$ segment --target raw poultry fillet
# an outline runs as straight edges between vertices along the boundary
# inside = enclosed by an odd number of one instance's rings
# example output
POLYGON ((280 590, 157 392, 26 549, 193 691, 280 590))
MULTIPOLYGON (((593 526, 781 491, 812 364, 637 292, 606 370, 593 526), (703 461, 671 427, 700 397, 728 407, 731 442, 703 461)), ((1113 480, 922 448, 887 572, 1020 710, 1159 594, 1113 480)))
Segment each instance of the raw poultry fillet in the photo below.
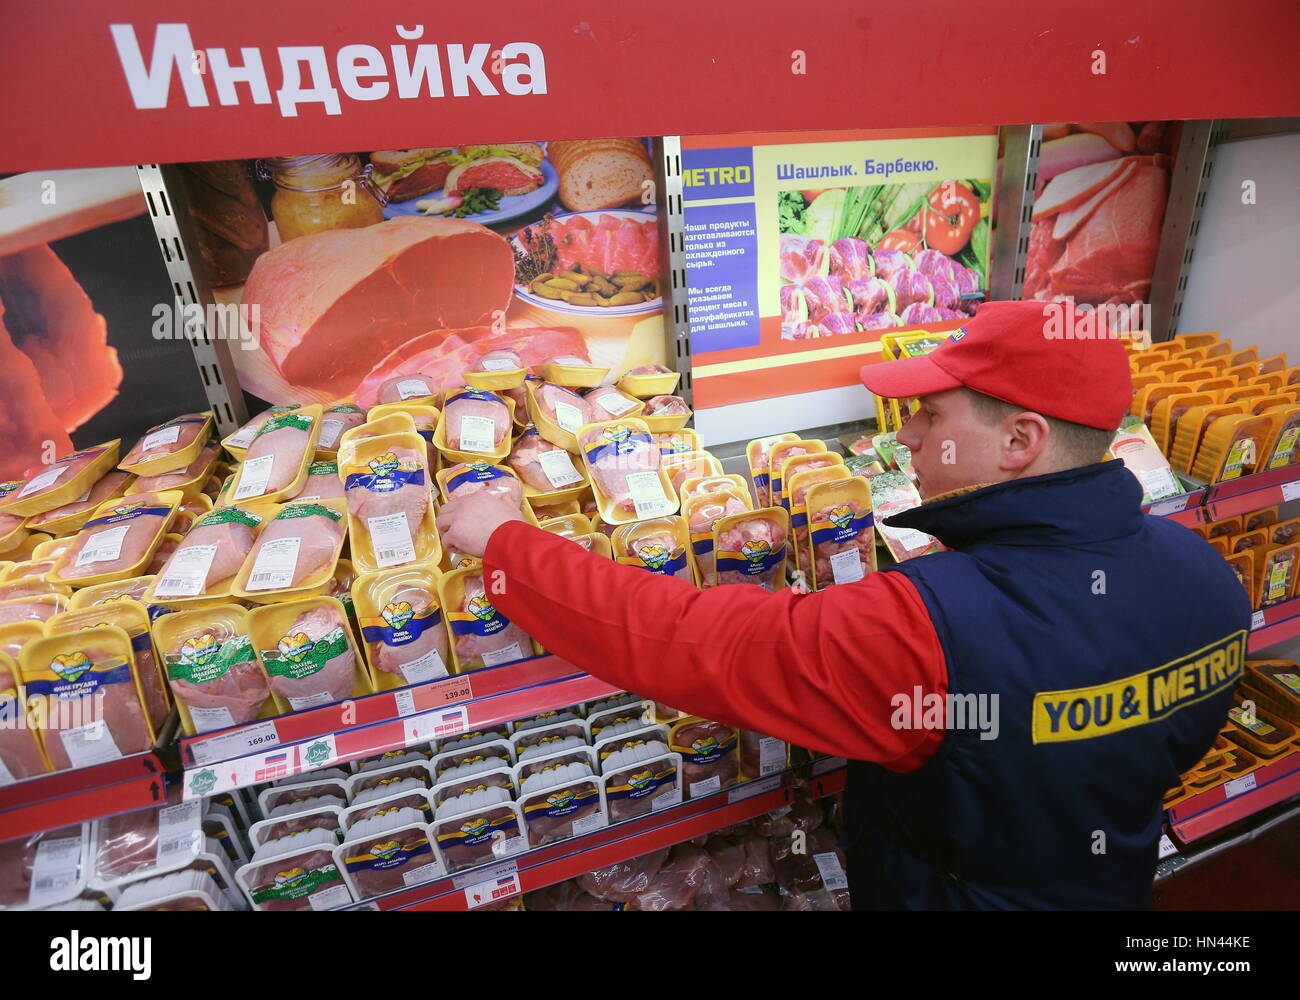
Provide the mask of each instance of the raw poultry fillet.
MULTIPOLYGON (((131 478, 129 473, 114 470, 101 477, 91 488, 85 500, 79 500, 31 517, 28 523, 30 528, 38 528, 45 524, 88 511, 92 511, 126 481, 131 478)), ((0 515, 0 538, 7 532, 2 521, 9 515, 0 515)))
POLYGON ((403 216, 360 229, 339 229, 306 235, 286 242, 259 257, 243 290, 243 303, 261 305, 262 348, 289 384, 342 393, 352 392, 375 363, 401 345, 430 330, 468 327, 491 322, 497 309, 504 312, 511 299, 514 277, 513 253, 507 240, 478 223, 451 219, 403 216))
MULTIPOLYGON (((313 577, 334 563, 344 530, 341 518, 337 518, 337 513, 321 505, 305 502, 286 506, 262 531, 251 555, 253 568, 248 581, 249 589, 257 589, 260 560, 269 545, 289 539, 298 539, 292 574, 288 583, 276 585, 277 589, 290 589, 313 577)), ((277 549, 293 548, 290 544, 276 545, 277 549)))
POLYGON ((97 447, 66 455, 46 465, 37 465, 26 469, 20 477, 25 483, 6 495, 1 503, 12 503, 19 500, 30 501, 61 488, 101 455, 105 449, 97 447))
POLYGON ((622 415, 635 408, 638 400, 631 398, 612 386, 601 386, 589 390, 583 397, 592 409, 592 414, 599 414, 599 419, 606 419, 622 415))
POLYGON ((488 351, 475 361, 467 370, 477 372, 514 371, 524 367, 524 363, 518 352, 509 348, 501 348, 488 351))
POLYGON ((123 571, 141 562, 159 534, 172 508, 162 505, 155 494, 132 494, 121 499, 111 512, 90 521, 75 538, 64 557, 62 568, 54 573, 56 579, 74 579, 123 571))
POLYGON ((442 668, 437 674, 445 674, 450 660, 446 625, 437 609, 437 599, 431 589, 407 585, 397 589, 381 613, 388 628, 377 628, 367 625, 363 627, 364 636, 370 643, 371 661, 376 669, 403 677, 410 684, 425 677, 406 676, 405 665, 422 662, 433 654, 442 668), (425 614, 432 606, 434 614, 425 614), (397 640, 390 645, 389 638, 397 640))
POLYGON ((582 425, 594 422, 598 419, 588 401, 570 390, 550 383, 542 383, 534 388, 534 395, 537 405, 541 411, 552 423, 571 434, 576 433, 582 425))
POLYGON ((533 656, 531 639, 523 629, 504 618, 492 605, 485 592, 481 571, 465 576, 463 594, 459 611, 474 615, 473 621, 457 622, 453 629, 456 633, 456 655, 462 670, 476 669, 483 666, 492 666, 533 656))
POLYGON ((436 395, 439 390, 438 381, 434 377, 417 372, 412 374, 398 375, 391 377, 379 385, 376 394, 376 403, 380 404, 394 402, 400 402, 410 399, 419 399, 436 395))
POLYGON ((144 462, 157 460, 181 451, 190 445, 204 428, 207 421, 206 414, 190 413, 152 428, 137 441, 135 445, 119 463, 123 466, 133 466, 144 462))
POLYGON ((621 425, 603 425, 592 428, 583 434, 580 441, 591 475, 604 494, 613 500, 619 508, 629 513, 636 512, 636 507, 628 480, 629 475, 659 470, 661 458, 660 452, 648 435, 621 425))
POLYGON ((196 478, 214 459, 219 449, 216 444, 209 444, 202 448, 190 464, 182 469, 166 473, 138 478, 133 488, 137 491, 159 491, 178 488, 196 478))
POLYGON ((317 444, 317 449, 332 450, 336 449, 344 432, 365 422, 367 414, 359 408, 348 404, 332 407, 324 411, 321 423, 321 430, 317 444))
POLYGON ((159 598, 171 596, 191 597, 203 594, 236 575, 254 545, 260 519, 236 507, 220 509, 204 516, 179 543, 158 576, 154 592, 159 598))
MULTIPOLYGON (((100 740, 110 739, 122 756, 150 749, 151 741, 148 723, 128 664, 119 658, 109 656, 104 650, 86 649, 81 651, 90 664, 98 665, 109 659, 116 660, 117 665, 106 672, 93 674, 96 684, 88 687, 77 686, 77 696, 65 697, 58 692, 68 688, 61 682, 35 681, 27 685, 28 700, 40 695, 47 700, 47 717, 51 727, 43 729, 43 742, 52 767, 58 771, 75 766, 63 741, 62 731, 77 729, 102 719, 104 726, 100 740)), ((105 753, 106 748, 96 746, 96 755, 112 756, 105 753)), ((82 681, 89 680, 92 675, 88 672, 80 677, 82 681)))
POLYGON ((24 705, 17 695, 17 679, 5 664, 0 664, 0 766, 16 781, 47 771, 34 731, 18 723, 24 714, 24 705))
POLYGON ((344 489, 338 473, 337 463, 332 462, 316 462, 308 466, 308 473, 303 486, 293 499, 320 499, 344 496, 344 489))
POLYGON ((246 723, 257 718, 270 694, 267 676, 246 637, 238 636, 223 623, 215 621, 202 632, 184 639, 178 647, 167 652, 166 658, 178 657, 187 667, 179 669, 173 664, 169 670, 171 688, 176 699, 188 707, 199 731, 246 723), (205 725, 199 723, 210 719, 215 724, 205 725), (223 713, 228 713, 230 721, 226 722, 223 713))
POLYGON ((506 462, 525 484, 540 492, 549 492, 581 482, 583 478, 573 465, 572 459, 564 449, 544 438, 537 429, 530 426, 519 436, 506 462), (543 461, 542 456, 549 453, 561 453, 554 458, 543 461))
POLYGON ((249 446, 234 485, 230 500, 248 499, 273 493, 288 487, 297 476, 311 441, 312 418, 310 414, 290 413, 266 421, 258 428, 257 435, 249 446), (253 471, 249 464, 268 457, 272 459, 264 487, 254 493, 246 492, 246 487, 252 489, 253 471))
POLYGON ((701 572, 703 588, 713 586, 718 580, 715 566, 716 554, 713 541, 709 536, 718 520, 728 515, 741 513, 749 509, 743 500, 729 493, 723 492, 692 503, 688 516, 688 528, 692 537, 701 572))
POLYGON ((783 574, 784 556, 778 558, 786 542, 786 530, 776 521, 758 514, 737 522, 719 534, 716 542, 717 580, 718 585, 738 583, 758 584, 768 590, 775 590, 778 578, 783 574), (733 566, 723 553, 736 553, 733 566))
POLYGON ((417 554, 416 541, 430 503, 430 487, 423 450, 419 452, 396 445, 389 452, 370 460, 369 472, 348 474, 344 492, 350 514, 370 535, 377 563, 381 566, 389 566, 411 561, 417 554), (403 518, 395 527, 388 518, 403 518), (405 525, 406 539, 401 538, 401 523, 405 525))
POLYGON ((51 594, 39 600, 15 602, 16 603, 0 603, 0 625, 13 622, 29 620, 44 621, 64 609, 66 601, 61 595, 51 594))
POLYGON ((457 450, 488 453, 500 446, 509 434, 512 424, 508 406, 495 394, 482 390, 466 389, 448 398, 444 412, 448 445, 457 450), (483 446, 490 440, 492 447, 483 446))
POLYGON ((348 632, 348 624, 336 610, 326 607, 318 607, 299 615, 280 640, 278 654, 271 652, 267 665, 272 690, 287 701, 295 710, 339 701, 352 696, 357 667, 348 632))
MULTIPOLYGON (((846 572, 843 560, 836 562, 841 567, 839 575, 853 576, 870 572, 874 547, 874 530, 866 528, 841 541, 831 537, 824 541, 817 541, 815 533, 813 548, 815 563, 815 578, 819 589, 837 582, 832 559, 847 552, 857 552, 858 572, 854 572, 851 561, 846 572)), ((808 520, 812 523, 843 521, 848 514, 855 517, 864 512, 860 504, 850 502, 825 508, 812 514, 808 520)))

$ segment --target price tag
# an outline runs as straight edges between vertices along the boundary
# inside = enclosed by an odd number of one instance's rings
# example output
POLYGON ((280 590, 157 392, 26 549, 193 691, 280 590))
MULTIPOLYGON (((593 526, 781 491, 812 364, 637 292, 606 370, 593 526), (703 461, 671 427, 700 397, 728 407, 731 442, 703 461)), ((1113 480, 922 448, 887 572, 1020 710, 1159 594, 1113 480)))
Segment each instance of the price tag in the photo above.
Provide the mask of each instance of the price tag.
POLYGON ((467 907, 474 908, 519 894, 521 890, 516 861, 498 862, 486 869, 469 873, 454 880, 455 887, 463 889, 467 907))
POLYGON ((861 557, 856 547, 848 550, 832 555, 830 561, 834 583, 840 585, 851 583, 862 579, 864 575, 861 557))
POLYGON ((224 733, 192 744, 191 749, 196 764, 202 765, 234 758, 255 750, 279 746, 279 735, 273 720, 265 720, 228 733, 224 733))
POLYGON ((168 562, 163 575, 156 583, 154 592, 157 597, 195 597, 203 593, 209 571, 218 548, 216 544, 206 545, 187 545, 176 551, 168 562))
POLYGON ((567 451, 557 450, 540 452, 538 460, 544 474, 553 487, 557 489, 580 482, 583 476, 576 470, 571 457, 567 451))
POLYGON ((1255 610, 1252 614, 1250 627, 1252 631, 1262 628, 1266 625, 1264 612, 1261 610, 1255 610))
POLYGON ((432 698, 441 704, 450 705, 470 700, 474 697, 470 675, 458 675, 431 685, 428 689, 432 698))
POLYGON ((302 539, 299 535, 269 540, 259 548, 257 557, 248 578, 247 590, 252 591, 283 589, 292 585, 302 539))
POLYGON ((555 408, 555 422, 562 429, 570 433, 576 433, 584 422, 580 410, 572 405, 564 402, 557 402, 555 408))
POLYGON ((496 422, 491 418, 474 415, 465 415, 460 418, 459 451, 488 454, 495 450, 496 422))
POLYGON ((1286 502, 1300 498, 1300 480, 1286 483, 1281 485, 1282 501, 1286 502))
POLYGON ((665 496, 658 472, 647 471, 630 473, 626 477, 627 485, 636 510, 637 519, 644 519, 672 512, 673 506, 665 496))
POLYGON ((824 888, 831 891, 840 890, 848 888, 847 878, 835 851, 812 855, 822 878, 824 888))
POLYGON ((1157 516, 1166 516, 1186 510, 1189 499, 1188 494, 1184 494, 1154 503, 1149 508, 1148 513, 1157 516))
POLYGON ((239 483, 232 497, 233 502, 263 495, 266 491, 273 470, 275 454, 268 454, 244 461, 241 467, 239 483))
POLYGON ((490 372, 494 371, 517 370, 520 366, 516 361, 506 358, 486 359, 481 359, 481 370, 490 372))
POLYGON ((414 714, 416 710, 415 707, 413 693, 408 689, 402 689, 394 692, 396 706, 399 718, 414 714))
POLYGON ((29 481, 17 495, 14 499, 18 500, 35 493, 45 490, 50 486, 67 470, 68 466, 55 466, 40 473, 29 481))
POLYGON ((129 522, 112 526, 90 536, 78 554, 74 566, 79 568, 98 562, 114 561, 120 558, 123 542, 131 526, 129 522))
POLYGON ((178 424, 149 433, 140 443, 137 450, 144 453, 164 444, 174 443, 178 440, 181 428, 178 424))
MULTIPOLYGON (((746 782, 728 791, 728 804, 733 803, 776 790, 781 787, 781 775, 773 775, 762 779, 746 782)), ((692 785, 691 791, 693 796, 702 794, 696 790, 696 786, 707 782, 700 782, 692 785)), ((715 778, 709 781, 719 780, 715 778)))
POLYGON ((1159 844, 1158 860, 1163 860, 1177 853, 1177 848, 1167 834, 1162 833, 1160 837, 1159 844))
POLYGON ((1254 790, 1257 786, 1255 773, 1251 772, 1241 777, 1224 783, 1225 798, 1229 799, 1249 791, 1254 790))
POLYGON ((403 564, 417 557, 406 512, 399 511, 391 514, 366 518, 377 566, 385 568, 403 564))
POLYGON ((398 382, 396 386, 402 401, 414 398, 432 395, 430 388, 422 379, 405 379, 398 382))
POLYGON ((157 861, 160 866, 180 857, 185 858, 197 856, 203 841, 201 822, 202 802, 191 800, 176 805, 165 807, 159 811, 158 824, 157 861))
POLYGON ((81 862, 82 846, 81 837, 71 837, 43 840, 38 845, 32 867, 28 903, 33 906, 45 906, 64 901, 74 894, 78 881, 78 872, 81 862))

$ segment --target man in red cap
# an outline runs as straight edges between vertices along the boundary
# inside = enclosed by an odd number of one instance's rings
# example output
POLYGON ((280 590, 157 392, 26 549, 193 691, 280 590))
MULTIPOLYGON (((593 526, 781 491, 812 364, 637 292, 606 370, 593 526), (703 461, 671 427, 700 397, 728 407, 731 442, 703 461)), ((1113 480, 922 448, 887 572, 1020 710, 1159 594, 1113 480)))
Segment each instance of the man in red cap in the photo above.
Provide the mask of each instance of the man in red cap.
POLYGON ((488 592, 497 610, 555 653, 613 684, 713 720, 849 759, 844 838, 854 908, 1134 908, 1149 907, 1164 793, 1206 752, 1226 715, 1244 658, 1250 606, 1233 573, 1211 547, 1185 527, 1140 513, 1142 488, 1120 461, 1101 461, 1132 397, 1126 355, 1118 340, 1062 336, 1084 327, 1064 304, 990 302, 928 356, 863 367, 863 382, 878 395, 920 399, 920 407, 897 437, 910 448, 925 503, 887 522, 933 535, 946 549, 814 594, 731 585, 700 591, 683 581, 612 563, 524 523, 512 505, 481 495, 448 503, 438 518, 445 549, 483 555, 488 592))

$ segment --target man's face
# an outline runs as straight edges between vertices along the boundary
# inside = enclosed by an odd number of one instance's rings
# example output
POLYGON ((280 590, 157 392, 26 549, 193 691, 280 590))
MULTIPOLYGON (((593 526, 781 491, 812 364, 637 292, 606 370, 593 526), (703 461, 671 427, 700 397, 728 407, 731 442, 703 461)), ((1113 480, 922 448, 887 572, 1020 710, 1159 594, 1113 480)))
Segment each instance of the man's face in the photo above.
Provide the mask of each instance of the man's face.
POLYGON ((975 411, 970 396, 964 389, 959 388, 919 398, 920 408, 897 434, 898 441, 910 449, 921 495, 927 499, 961 488, 1001 481, 1009 477, 999 466, 1003 447, 1003 432, 999 425, 987 425, 975 411))

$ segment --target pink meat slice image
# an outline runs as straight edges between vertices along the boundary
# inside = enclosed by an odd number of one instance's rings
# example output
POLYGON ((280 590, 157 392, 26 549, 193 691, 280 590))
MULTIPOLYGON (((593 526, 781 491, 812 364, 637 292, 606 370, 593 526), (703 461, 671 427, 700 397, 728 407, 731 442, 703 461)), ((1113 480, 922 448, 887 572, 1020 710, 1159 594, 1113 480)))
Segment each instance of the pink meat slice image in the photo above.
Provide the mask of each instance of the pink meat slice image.
POLYGON ((175 427, 162 426, 153 428, 139 439, 131 450, 121 461, 121 465, 130 466, 157 459, 182 451, 192 443, 204 427, 205 415, 198 413, 190 413, 169 422, 175 427))
MULTIPOLYGON (((43 730, 43 741, 52 766, 56 771, 74 767, 63 740, 62 730, 82 727, 102 719, 107 733, 123 756, 149 749, 152 742, 147 721, 134 683, 124 678, 121 682, 100 684, 95 691, 76 698, 51 697, 47 699, 49 721, 57 727, 43 730), (96 696, 103 691, 102 701, 96 696)), ((109 658, 105 650, 85 649, 84 653, 92 664, 98 664, 109 658)))
MULTIPOLYGON (((88 511, 92 511, 126 481, 131 478, 129 473, 114 470, 101 477, 91 488, 89 494, 85 500, 70 503, 30 518, 28 523, 30 528, 38 528, 45 524, 88 511)), ((5 534, 4 519, 10 515, 0 515, 0 538, 5 534)))
MULTIPOLYGON (((448 442, 453 449, 464 450, 461 438, 468 429, 463 423, 466 417, 489 420, 493 426, 493 445, 498 448, 511 430, 510 412, 506 404, 492 394, 475 391, 468 391, 449 400, 445 409, 446 431, 448 442)), ((470 437, 475 436, 471 430, 470 437)))
POLYGON ((593 463, 590 452, 586 453, 591 473, 603 492, 615 502, 619 508, 629 513, 635 512, 636 508, 628 482, 628 476, 633 473, 652 472, 660 468, 661 454, 652 441, 641 441, 638 436, 626 436, 620 439, 613 436, 620 433, 619 427, 597 427, 584 433, 580 441, 585 453, 590 445, 598 444, 602 446, 593 463))
MULTIPOLYGON (((300 539, 295 568, 289 587, 295 587, 314 576, 333 563, 344 531, 343 522, 320 511, 303 516, 284 517, 282 512, 264 528, 256 543, 252 557, 254 567, 259 555, 267 544, 280 539, 295 537, 300 539)), ((285 508, 290 511, 304 509, 300 507, 285 508)))
MULTIPOLYGON (((436 651, 443 665, 450 665, 449 648, 445 622, 439 622, 436 626, 426 627, 413 641, 396 646, 381 642, 371 642, 372 661, 378 670, 403 676, 403 666, 436 651)), ((403 586, 393 594, 390 604, 397 605, 404 603, 409 604, 411 614, 418 618, 427 608, 436 603, 436 597, 430 590, 414 586, 403 586)))
MULTIPOLYGON (((474 634, 464 634, 456 636, 456 654, 462 669, 475 669, 484 665, 483 657, 517 645, 520 659, 534 655, 531 640, 523 629, 511 622, 505 628, 486 636, 474 634)), ((464 591, 459 610, 472 613, 481 618, 491 605, 484 588, 481 572, 465 576, 464 591)))
POLYGON ((190 464, 182 469, 171 472, 139 478, 134 485, 134 489, 141 492, 174 489, 193 480, 211 463, 219 449, 216 444, 209 444, 204 447, 190 464))
MULTIPOLYGON (((264 426, 248 448, 244 465, 245 470, 249 462, 269 455, 273 457, 270 475, 261 496, 286 488, 297 475, 310 441, 309 430, 292 423, 269 430, 264 426)), ((242 476, 237 479, 234 489, 238 490, 242 484, 242 476)))
POLYGON ((371 519, 397 514, 403 514, 410 537, 415 540, 430 502, 430 491, 424 453, 400 446, 394 446, 389 453, 399 466, 397 476, 350 476, 345 495, 350 512, 360 525, 368 525, 371 519), (413 470, 418 473, 418 481, 403 479, 413 470), (396 489, 389 488, 395 483, 400 483, 396 489))
MULTIPOLYGON (((321 703, 327 703, 321 695, 328 695, 327 702, 335 702, 351 696, 357 669, 355 655, 348 640, 342 652, 326 661, 319 670, 307 676, 296 678, 279 675, 271 676, 270 683, 273 691, 289 702, 321 699, 321 703)), ((304 635, 312 644, 326 637, 336 629, 342 629, 346 640, 348 635, 348 624, 334 608, 318 607, 305 612, 296 619, 287 631, 289 637, 304 635)))
MULTIPOLYGON (((199 683, 171 677, 170 683, 174 696, 191 709, 224 709, 229 712, 234 724, 242 724, 256 719, 270 694, 267 676, 249 646, 249 659, 232 665, 219 677, 210 681, 199 683)), ((214 643, 221 644, 233 637, 233 633, 223 623, 214 621, 205 631, 214 643)), ((179 654, 183 647, 179 646, 168 653, 179 654)), ((195 635, 190 641, 201 638, 195 635)))

